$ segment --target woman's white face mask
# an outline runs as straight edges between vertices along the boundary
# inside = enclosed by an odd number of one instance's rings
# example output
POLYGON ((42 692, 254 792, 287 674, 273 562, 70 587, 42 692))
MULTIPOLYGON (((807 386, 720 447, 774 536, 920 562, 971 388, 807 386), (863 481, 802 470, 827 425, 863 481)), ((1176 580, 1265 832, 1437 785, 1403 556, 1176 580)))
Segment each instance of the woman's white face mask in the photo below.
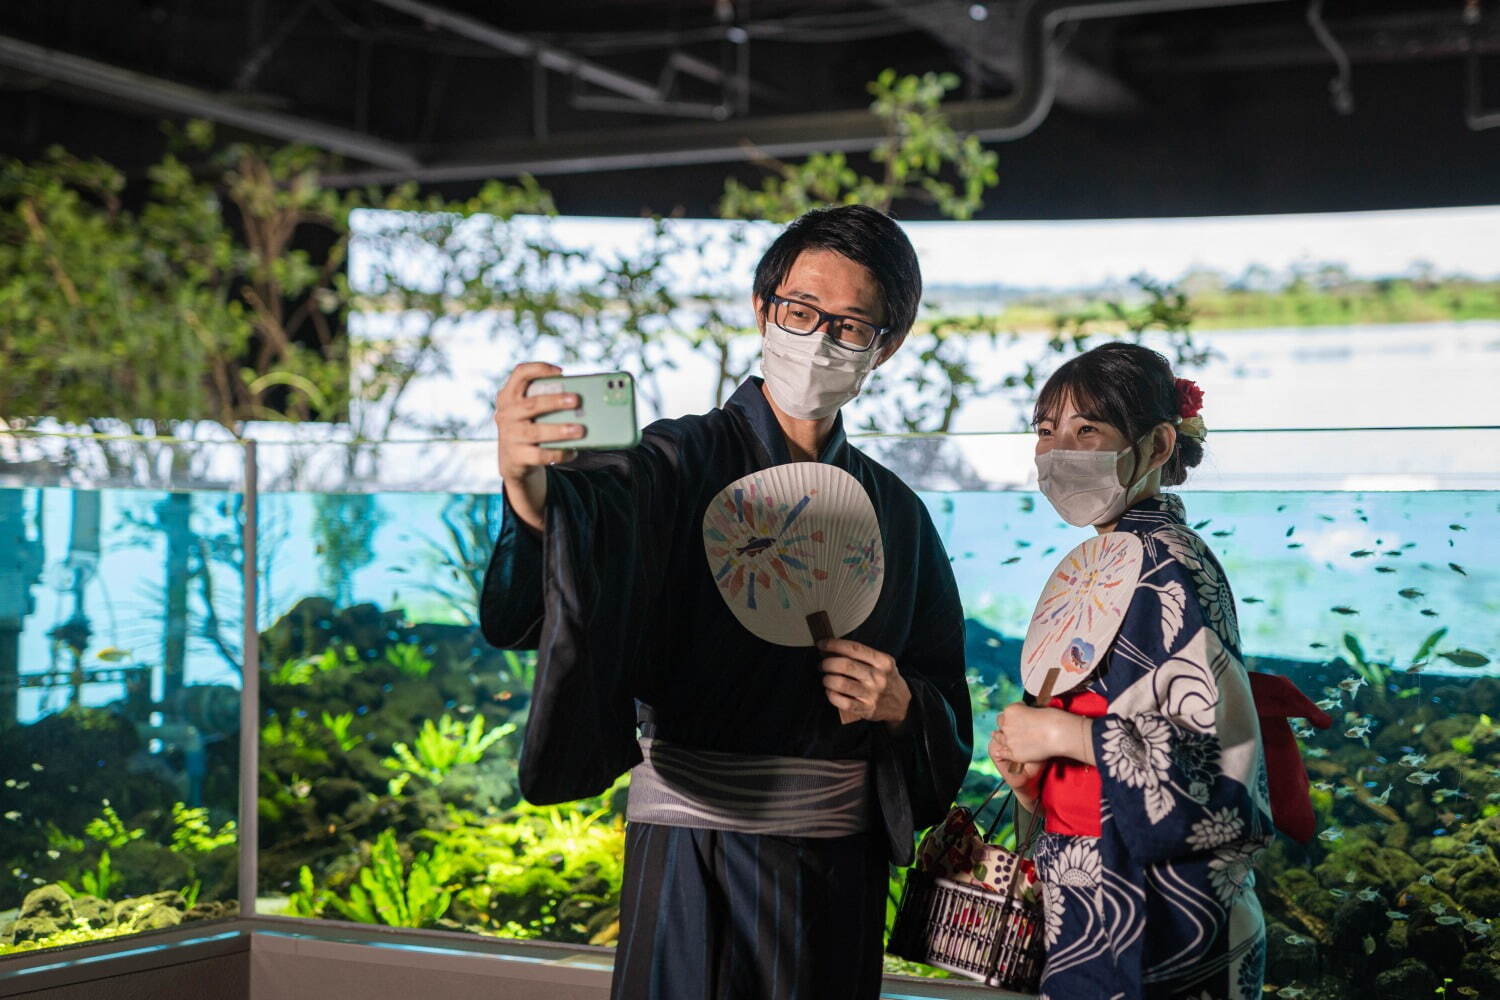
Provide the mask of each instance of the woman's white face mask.
POLYGON ((835 345, 819 332, 809 335, 798 335, 768 321, 763 342, 762 370, 770 393, 779 408, 794 419, 819 420, 832 415, 858 394, 868 374, 876 367, 881 352, 876 347, 860 352, 853 352, 835 345))
MULTIPOLYGON (((1144 459, 1132 462, 1131 478, 1125 486, 1121 481, 1121 461, 1133 451, 1128 447, 1117 451, 1053 449, 1035 456, 1039 488, 1066 523, 1078 527, 1107 524, 1115 521, 1139 499, 1147 484, 1152 470, 1144 459)), ((1149 449, 1151 438, 1148 434, 1145 447, 1149 449)))

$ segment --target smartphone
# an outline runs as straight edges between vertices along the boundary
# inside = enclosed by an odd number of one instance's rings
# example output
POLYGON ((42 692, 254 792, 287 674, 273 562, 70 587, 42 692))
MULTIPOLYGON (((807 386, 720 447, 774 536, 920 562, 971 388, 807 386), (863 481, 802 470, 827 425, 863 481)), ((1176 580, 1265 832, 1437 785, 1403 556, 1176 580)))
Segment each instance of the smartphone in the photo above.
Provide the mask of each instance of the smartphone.
POLYGON ((608 373, 541 378, 532 382, 527 391, 528 396, 567 392, 576 395, 580 402, 576 409, 556 411, 535 418, 538 423, 568 424, 577 423, 584 426, 584 437, 558 442, 551 447, 587 450, 619 449, 633 447, 641 442, 636 413, 633 376, 623 372, 608 373))

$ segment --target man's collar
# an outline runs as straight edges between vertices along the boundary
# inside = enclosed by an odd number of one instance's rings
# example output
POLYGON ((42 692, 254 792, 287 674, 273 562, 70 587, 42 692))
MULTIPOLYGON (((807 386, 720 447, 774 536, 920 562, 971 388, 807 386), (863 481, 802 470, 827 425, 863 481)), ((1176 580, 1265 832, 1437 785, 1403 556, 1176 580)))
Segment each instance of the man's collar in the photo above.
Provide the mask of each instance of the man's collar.
MULTIPOLYGON (((784 432, 763 391, 763 380, 752 375, 739 387, 725 404, 725 409, 737 410, 744 418, 766 451, 771 465, 788 464, 791 460, 784 432)), ((818 457, 819 462, 840 464, 847 441, 841 413, 836 415, 833 427, 818 457)))

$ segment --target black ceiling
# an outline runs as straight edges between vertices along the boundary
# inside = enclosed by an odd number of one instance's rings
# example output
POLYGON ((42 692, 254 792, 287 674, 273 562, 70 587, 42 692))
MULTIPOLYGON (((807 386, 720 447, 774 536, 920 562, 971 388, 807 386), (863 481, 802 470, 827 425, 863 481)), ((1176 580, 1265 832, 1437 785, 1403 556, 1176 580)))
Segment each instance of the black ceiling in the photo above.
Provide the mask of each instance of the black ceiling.
POLYGON ((966 123, 998 137, 1001 181, 982 214, 995 218, 1097 217, 1366 209, 1500 203, 1500 0, 1431 3, 1340 0, 1105 0, 1077 2, 787 2, 783 0, 560 0, 509 5, 458 0, 12 0, 0 7, 0 153, 32 158, 53 143, 138 171, 162 152, 158 120, 194 116, 217 118, 226 133, 318 142, 343 154, 347 179, 414 177, 453 194, 524 167, 537 173, 567 213, 634 214, 647 210, 709 214, 728 173, 754 179, 745 141, 787 155, 818 147, 869 148, 866 83, 882 69, 955 71, 966 123), (1056 92, 1029 124, 1017 125, 1015 106, 1037 82, 1024 42, 1044 11, 1056 15, 1045 33, 1056 92), (1340 58, 1349 61, 1348 91, 1334 87, 1340 58))

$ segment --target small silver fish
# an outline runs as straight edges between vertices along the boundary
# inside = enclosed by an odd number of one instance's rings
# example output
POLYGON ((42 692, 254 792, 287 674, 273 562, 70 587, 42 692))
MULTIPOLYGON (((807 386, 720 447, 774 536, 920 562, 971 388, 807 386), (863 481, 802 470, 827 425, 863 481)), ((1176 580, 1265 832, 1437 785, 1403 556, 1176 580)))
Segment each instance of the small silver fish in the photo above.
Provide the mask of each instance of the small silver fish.
POLYGON ((1337 799, 1346 799, 1354 795, 1354 788, 1346 785, 1337 788, 1334 794, 1337 799))
POLYGON ((1346 890, 1338 888, 1330 888, 1329 891, 1330 895, 1337 899, 1347 899, 1351 894, 1346 890))
POLYGON ((1434 902, 1429 907, 1429 911, 1434 914, 1440 916, 1446 913, 1447 911, 1445 904, 1438 902, 1434 902))
POLYGON ((1400 759, 1399 763, 1408 767, 1417 768, 1421 767, 1427 761, 1427 755, 1422 753, 1408 753, 1400 759))
POLYGON ((1324 711, 1331 711, 1339 706, 1339 701, 1334 698, 1327 698, 1315 702, 1316 706, 1324 711))
POLYGON ((1373 728, 1374 724, 1373 720, 1366 718, 1345 730, 1344 736, 1353 739, 1361 739, 1367 736, 1373 728))
MULTIPOLYGON (((1418 882, 1425 886, 1429 886, 1433 884, 1435 877, 1433 874, 1427 873, 1419 877, 1418 882)), ((1438 906, 1442 904, 1434 904, 1438 906)))
POLYGON ((1489 923, 1485 921, 1476 919, 1471 921, 1465 925, 1465 930, 1478 936, 1487 936, 1491 931, 1491 927, 1489 923))
POLYGON ((1365 678, 1355 676, 1339 681, 1337 686, 1340 690, 1347 693, 1353 697, 1365 683, 1365 678))
POLYGON ((1331 827, 1324 830, 1318 834, 1318 838, 1326 842, 1333 842, 1339 840, 1343 835, 1343 831, 1335 827, 1331 827))
POLYGON ((1356 898, 1362 901, 1369 902, 1380 900, 1382 898, 1379 892, 1373 889, 1366 888, 1356 894, 1356 898))
POLYGON ((1379 805, 1384 805, 1388 804, 1391 791, 1393 786, 1388 784, 1383 792, 1379 795, 1372 798, 1372 802, 1379 805))
POLYGON ((1335 786, 1331 782, 1324 780, 1319 780, 1321 781, 1314 782, 1312 787, 1325 792, 1331 792, 1335 786))
POLYGON ((1405 920, 1409 919, 1408 915, 1399 911, 1393 910, 1387 910, 1385 913, 1386 917, 1394 921, 1405 920))
POLYGON ((1481 843, 1476 842, 1472 842, 1467 845, 1465 849, 1467 853, 1477 856, 1486 854, 1488 850, 1487 846, 1481 843))
POLYGON ((1437 916, 1436 921, 1439 925, 1450 926, 1461 924, 1464 922, 1462 917, 1449 914, 1451 915, 1437 916))
POLYGON ((1299 946, 1315 943, 1313 939, 1297 933, 1287 934, 1284 940, 1288 945, 1299 946))
POLYGON ((1286 998, 1286 1000, 1301 1000, 1309 995, 1306 990, 1295 986, 1287 986, 1279 989, 1275 994, 1279 997, 1286 998))
POLYGON ((20 819, 23 814, 18 811, 13 810, 5 813, 4 816, 5 820, 15 821, 20 819))
POLYGON ((1413 772, 1406 777, 1407 782, 1419 785, 1425 785, 1437 780, 1438 776, 1436 773, 1418 770, 1413 772))

